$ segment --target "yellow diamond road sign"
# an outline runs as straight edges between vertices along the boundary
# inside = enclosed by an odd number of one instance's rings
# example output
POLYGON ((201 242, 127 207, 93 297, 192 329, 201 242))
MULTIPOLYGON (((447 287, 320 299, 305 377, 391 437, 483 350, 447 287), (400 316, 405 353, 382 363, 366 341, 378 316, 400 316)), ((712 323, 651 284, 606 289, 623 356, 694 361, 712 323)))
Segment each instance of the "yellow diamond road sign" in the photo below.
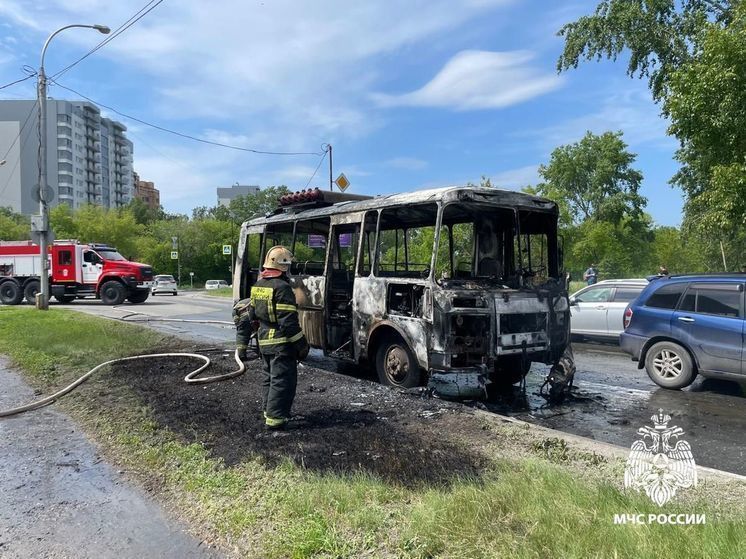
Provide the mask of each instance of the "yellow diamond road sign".
POLYGON ((350 183, 346 176, 342 173, 341 173, 334 182, 338 187, 341 191, 345 191, 350 185, 350 183))

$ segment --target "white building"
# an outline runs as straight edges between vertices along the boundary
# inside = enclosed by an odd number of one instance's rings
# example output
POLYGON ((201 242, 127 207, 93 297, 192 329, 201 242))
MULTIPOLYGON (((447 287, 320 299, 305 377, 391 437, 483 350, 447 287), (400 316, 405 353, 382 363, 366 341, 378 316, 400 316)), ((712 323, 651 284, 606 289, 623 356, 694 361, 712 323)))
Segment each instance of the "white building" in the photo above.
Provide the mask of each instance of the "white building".
MULTIPOLYGON (((88 203, 113 208, 128 204, 133 195, 132 175, 133 151, 132 142, 126 138, 124 124, 101 117, 99 109, 93 103, 49 100, 47 104, 47 181, 53 192, 50 207, 63 203, 75 209, 88 203)), ((0 206, 7 206, 20 213, 29 214, 38 213, 38 203, 33 196, 34 186, 38 184, 38 111, 35 101, 1 100, 0 105, 0 156, 7 152, 6 162, 0 168, 0 206)))

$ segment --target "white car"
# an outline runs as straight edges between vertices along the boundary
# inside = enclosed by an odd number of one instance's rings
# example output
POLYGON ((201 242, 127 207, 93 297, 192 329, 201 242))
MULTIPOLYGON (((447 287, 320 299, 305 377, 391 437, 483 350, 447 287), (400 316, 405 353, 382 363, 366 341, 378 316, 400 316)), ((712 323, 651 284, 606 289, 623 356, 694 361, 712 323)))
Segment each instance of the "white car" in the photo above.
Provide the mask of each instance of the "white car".
POLYGON ((217 289, 230 287, 228 283, 224 280, 208 280, 205 284, 205 289, 209 290, 213 290, 217 289))
POLYGON ((571 335, 580 337, 584 336, 618 341, 619 336, 624 329, 623 320, 623 315, 628 304, 639 296, 648 283, 648 279, 621 279, 619 280, 605 280, 584 288, 570 296, 571 322, 571 335))
POLYGON ((177 285, 176 281, 172 275, 157 275, 154 279, 154 283, 151 289, 151 294, 153 295, 165 293, 170 293, 175 296, 177 295, 177 285))

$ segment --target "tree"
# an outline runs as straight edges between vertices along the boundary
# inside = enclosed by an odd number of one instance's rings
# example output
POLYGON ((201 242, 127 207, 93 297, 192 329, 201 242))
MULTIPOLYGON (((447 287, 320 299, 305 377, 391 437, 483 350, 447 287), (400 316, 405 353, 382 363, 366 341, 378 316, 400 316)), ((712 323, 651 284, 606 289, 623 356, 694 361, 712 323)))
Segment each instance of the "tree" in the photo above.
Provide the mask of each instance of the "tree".
POLYGON ((664 113, 671 118, 670 130, 680 141, 681 146, 676 157, 683 165, 672 181, 682 187, 687 195, 687 212, 696 217, 702 232, 722 232, 727 238, 746 224, 746 99, 746 4, 742 4, 734 11, 732 24, 726 28, 710 23, 696 39, 696 56, 673 73, 670 80, 669 93, 663 104, 664 113))
POLYGON ((132 211, 127 208, 117 209, 107 209, 100 206, 86 205, 74 211, 64 204, 53 208, 50 212, 50 224, 57 238, 75 239, 88 243, 106 243, 116 247, 125 257, 133 257, 137 254, 138 238, 145 234, 145 227, 137 222, 132 211))
POLYGON ((274 210, 278 207, 278 201, 281 196, 291 193, 285 185, 280 186, 273 186, 260 189, 258 193, 244 196, 239 196, 231 200, 229 208, 233 219, 238 223, 257 217, 262 216, 274 210))
POLYGON ((606 58, 614 60, 625 51, 629 51, 628 76, 648 77, 650 87, 655 99, 659 100, 665 96, 672 73, 694 56, 694 40, 709 22, 722 27, 729 24, 733 16, 734 6, 740 2, 728 0, 603 0, 598 5, 593 15, 585 16, 562 27, 557 34, 565 38, 565 48, 558 62, 558 71, 576 68, 582 59, 590 60, 606 58))
POLYGON ((638 193, 643 175, 632 167, 637 155, 629 152, 620 132, 607 132, 599 136, 588 131, 580 142, 559 147, 552 152, 549 164, 539 166, 539 173, 546 182, 537 186, 536 191, 541 195, 551 199, 564 201, 566 214, 577 224, 585 220, 608 221, 617 225, 624 217, 638 219, 647 200, 638 193))
POLYGON ((132 213, 138 224, 147 225, 159 219, 163 218, 164 212, 162 207, 156 208, 152 208, 140 198, 133 198, 127 207, 132 213))
POLYGON ((29 218, 21 214, 15 212, 10 208, 0 207, 0 240, 11 241, 25 240, 30 238, 30 222, 29 218))

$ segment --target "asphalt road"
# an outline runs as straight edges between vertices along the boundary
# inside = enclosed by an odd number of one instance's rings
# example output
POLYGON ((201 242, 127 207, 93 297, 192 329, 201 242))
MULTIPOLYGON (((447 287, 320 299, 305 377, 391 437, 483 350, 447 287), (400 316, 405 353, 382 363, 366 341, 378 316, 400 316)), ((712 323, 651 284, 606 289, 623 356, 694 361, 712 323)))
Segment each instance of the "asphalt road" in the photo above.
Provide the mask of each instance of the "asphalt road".
MULTIPOLYGON (((563 404, 549 406, 539 394, 539 388, 547 371, 547 366, 534 365, 528 376, 526 390, 516 388, 485 404, 487 409, 555 429, 630 448, 637 435, 637 428, 652 424, 649 418, 660 409, 674 418, 668 426, 677 425, 685 430, 682 438, 690 443, 696 462, 701 465, 746 475, 746 384, 700 378, 690 387, 682 391, 665 390, 652 383, 644 372, 613 344, 595 343, 574 344, 577 369, 574 392, 563 404)), ((164 318, 184 320, 209 320, 230 322, 231 299, 193 293, 179 296, 157 296, 140 305, 125 304, 118 307, 105 307, 97 301, 80 300, 70 305, 61 305, 97 315, 120 318, 130 315, 129 320, 164 318)), ((230 324, 202 324, 186 322, 153 322, 145 323, 162 332, 192 338, 206 342, 234 342, 234 330, 230 324)), ((317 355, 308 364, 324 369, 345 372, 357 370, 317 355)))

